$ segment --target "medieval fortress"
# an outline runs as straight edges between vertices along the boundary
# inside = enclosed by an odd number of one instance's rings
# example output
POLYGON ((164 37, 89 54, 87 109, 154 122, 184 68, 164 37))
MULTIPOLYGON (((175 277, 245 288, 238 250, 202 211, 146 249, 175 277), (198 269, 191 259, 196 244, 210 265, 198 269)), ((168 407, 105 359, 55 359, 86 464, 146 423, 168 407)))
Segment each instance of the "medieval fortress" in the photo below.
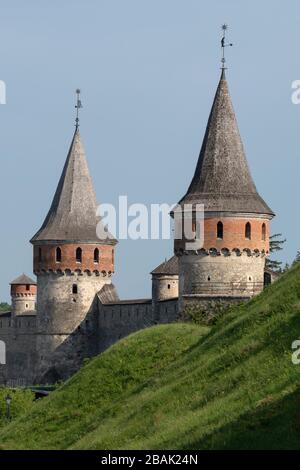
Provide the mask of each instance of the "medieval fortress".
POLYGON ((84 359, 100 353, 116 341, 132 332, 154 324, 174 322, 183 311, 196 306, 204 311, 211 309, 218 303, 224 304, 246 300, 261 292, 264 286, 266 257, 269 253, 269 224, 274 214, 258 193, 250 173, 243 148, 223 68, 210 114, 194 176, 184 197, 180 199, 179 205, 192 204, 193 231, 197 232, 196 204, 204 204, 204 243, 201 249, 188 249, 184 236, 174 241, 174 256, 152 271, 152 299, 121 301, 112 282, 114 271, 114 254, 117 242, 114 238, 99 239, 96 234, 96 227, 100 219, 96 216, 97 204, 78 127, 77 125, 51 207, 41 228, 32 238, 35 281, 23 274, 11 283, 12 308, 10 312, 0 313, 0 339, 6 344, 6 365, 0 365, 0 384, 23 385, 51 383, 68 378, 81 367, 84 359))

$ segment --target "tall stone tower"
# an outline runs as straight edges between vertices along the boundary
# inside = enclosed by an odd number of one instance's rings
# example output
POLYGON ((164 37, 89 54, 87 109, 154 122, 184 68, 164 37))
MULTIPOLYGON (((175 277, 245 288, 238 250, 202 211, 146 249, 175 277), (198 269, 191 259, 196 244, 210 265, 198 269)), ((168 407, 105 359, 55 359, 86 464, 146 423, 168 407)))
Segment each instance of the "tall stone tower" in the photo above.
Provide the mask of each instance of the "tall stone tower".
POLYGON ((38 370, 36 379, 39 383, 64 379, 78 369, 83 357, 83 346, 80 342, 81 333, 93 308, 95 296, 105 284, 110 284, 114 269, 114 248, 117 241, 112 237, 99 240, 95 230, 101 219, 96 215, 97 208, 96 199, 81 140, 77 121, 76 127, 67 158, 50 210, 41 228, 31 240, 34 248, 34 272, 37 277, 37 364, 38 370))
POLYGON ((184 236, 174 242, 176 254, 179 260, 179 292, 181 310, 189 303, 206 298, 248 298, 263 290, 265 258, 269 253, 269 224, 274 214, 258 193, 249 170, 238 128, 223 68, 210 114, 200 154, 193 179, 185 195, 179 202, 180 207, 191 204, 191 215, 194 233, 200 230, 204 236, 203 246, 194 249, 187 246, 187 241, 184 236), (201 227, 197 227, 197 204, 204 204, 204 219, 201 227))

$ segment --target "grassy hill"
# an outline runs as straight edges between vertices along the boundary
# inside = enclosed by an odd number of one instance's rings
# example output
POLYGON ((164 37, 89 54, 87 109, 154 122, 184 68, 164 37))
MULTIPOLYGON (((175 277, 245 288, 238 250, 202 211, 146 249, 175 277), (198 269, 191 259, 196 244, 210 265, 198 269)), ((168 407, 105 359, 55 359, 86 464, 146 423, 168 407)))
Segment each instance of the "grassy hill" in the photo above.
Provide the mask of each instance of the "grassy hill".
POLYGON ((177 324, 154 327, 134 334, 115 345, 100 356, 90 361, 84 368, 50 396, 35 404, 31 410, 0 431, 0 449, 7 449, 238 449, 300 449, 300 365, 293 365, 291 360, 293 340, 300 339, 300 265, 298 264, 261 295, 246 304, 234 308, 211 328, 188 324, 177 324))

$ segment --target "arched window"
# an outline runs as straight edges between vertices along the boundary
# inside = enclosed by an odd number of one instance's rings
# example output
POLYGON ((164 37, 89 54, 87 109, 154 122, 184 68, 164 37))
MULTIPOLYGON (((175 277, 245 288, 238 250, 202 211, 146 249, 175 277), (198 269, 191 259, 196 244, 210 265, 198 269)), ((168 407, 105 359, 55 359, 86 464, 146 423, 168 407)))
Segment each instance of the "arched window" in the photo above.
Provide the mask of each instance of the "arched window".
POLYGON ((112 249, 112 263, 114 266, 114 249, 112 249))
POLYGON ((73 284, 72 289, 72 293, 74 294, 78 294, 78 288, 77 284, 73 284))
POLYGON ((81 263, 82 261, 82 250, 79 246, 76 250, 76 262, 81 263))
POLYGON ((245 228, 245 238, 250 240, 251 238, 251 224, 248 222, 247 221, 245 228))
POLYGON ((220 220, 217 225, 217 238, 219 239, 223 239, 223 224, 220 220))
POLYGON ((262 240, 265 241, 266 239, 266 225, 267 224, 263 223, 262 228, 262 240))
POLYGON ((42 250, 40 246, 38 249, 38 261, 41 262, 42 260, 42 250))
POLYGON ((62 258, 62 254, 61 249, 62 248, 58 247, 56 249, 56 262, 59 262, 57 263, 61 262, 62 258))
POLYGON ((97 247, 94 251, 94 263, 99 263, 99 250, 97 247))

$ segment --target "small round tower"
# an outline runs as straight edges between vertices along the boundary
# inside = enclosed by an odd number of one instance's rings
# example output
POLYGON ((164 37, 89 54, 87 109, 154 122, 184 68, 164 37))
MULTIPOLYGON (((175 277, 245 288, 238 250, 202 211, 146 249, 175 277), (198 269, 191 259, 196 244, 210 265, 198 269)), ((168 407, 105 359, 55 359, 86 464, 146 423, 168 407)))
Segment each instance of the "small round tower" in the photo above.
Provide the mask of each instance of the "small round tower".
POLYGON ((151 272, 152 276, 152 300, 154 303, 159 301, 164 300, 170 299, 178 297, 178 260, 176 256, 172 256, 168 261, 167 259, 151 272))
POLYGON ((26 275, 23 274, 17 278, 10 283, 11 289, 12 315, 13 317, 31 312, 35 312, 36 306, 37 291, 37 287, 36 282, 26 275))

